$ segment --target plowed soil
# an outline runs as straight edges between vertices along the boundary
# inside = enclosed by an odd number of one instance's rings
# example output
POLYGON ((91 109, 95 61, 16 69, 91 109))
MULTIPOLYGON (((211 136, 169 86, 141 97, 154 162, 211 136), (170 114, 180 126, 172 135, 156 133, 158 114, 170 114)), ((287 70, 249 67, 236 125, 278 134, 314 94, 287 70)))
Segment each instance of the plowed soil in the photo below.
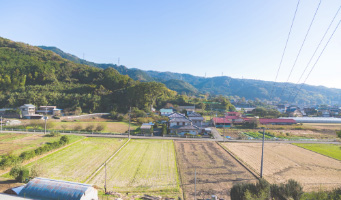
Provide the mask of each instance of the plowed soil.
POLYGON ((246 182, 255 182, 256 178, 240 164, 221 147, 216 142, 211 142, 175 141, 178 163, 182 180, 182 184, 186 199, 194 199, 195 189, 195 168, 196 170, 196 183, 197 199, 210 199, 211 195, 216 195, 220 198, 226 199, 230 199, 230 190, 234 184, 246 182))
MULTIPOLYGON (((265 143, 264 154, 264 167, 263 174, 266 180, 267 180, 271 183, 282 183, 290 179, 293 179, 299 182, 303 185, 305 191, 311 191, 321 189, 330 189, 341 186, 341 162, 336 160, 311 151, 289 144, 269 143, 265 143)), ((260 173, 261 151, 261 143, 225 143, 224 145, 238 157, 245 162, 257 172, 260 173)))

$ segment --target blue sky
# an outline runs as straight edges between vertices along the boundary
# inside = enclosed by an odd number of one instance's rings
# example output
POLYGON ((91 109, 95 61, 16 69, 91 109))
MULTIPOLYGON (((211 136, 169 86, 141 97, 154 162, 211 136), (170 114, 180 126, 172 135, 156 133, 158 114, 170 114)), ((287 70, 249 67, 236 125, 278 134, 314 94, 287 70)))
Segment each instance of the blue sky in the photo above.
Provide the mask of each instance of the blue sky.
MULTIPOLYGON (((16 41, 20 41, 33 45, 55 46, 67 52, 82 58, 84 54, 86 60, 102 63, 116 63, 119 56, 120 63, 130 68, 137 68, 148 70, 167 71, 185 73, 202 76, 206 73, 208 77, 225 75, 237 78, 246 78, 273 81, 275 77, 296 5, 298 0, 174 0, 170 1, 132 0, 109 1, 53 0, 47 1, 27 0, 0 0, 0 36, 16 41)), ((306 83, 314 85, 323 85, 329 87, 341 88, 341 26, 337 31, 306 83)), ((323 0, 312 27, 292 75, 289 81, 296 83, 337 10, 341 4, 340 0, 323 0)), ((301 0, 296 19, 280 72, 278 81, 286 81, 311 20, 320 0, 301 0)), ((340 12, 326 38, 328 38, 341 18, 340 12)))

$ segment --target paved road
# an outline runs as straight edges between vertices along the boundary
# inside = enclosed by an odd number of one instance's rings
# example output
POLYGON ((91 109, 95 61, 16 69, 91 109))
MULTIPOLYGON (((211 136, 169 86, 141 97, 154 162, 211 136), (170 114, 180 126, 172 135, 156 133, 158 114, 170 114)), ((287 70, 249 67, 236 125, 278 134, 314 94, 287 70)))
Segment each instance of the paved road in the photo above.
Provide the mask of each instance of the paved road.
POLYGON ((214 127, 208 127, 211 128, 211 132, 214 138, 220 141, 223 141, 223 138, 218 130, 214 127))
MULTIPOLYGON (((217 139, 205 138, 189 138, 169 137, 155 136, 151 137, 143 136, 130 136, 130 138, 135 139, 156 139, 177 140, 182 140, 203 141, 210 141, 223 142, 223 138, 219 135, 221 137, 217 139)), ((267 140, 269 141, 265 141, 265 143, 303 143, 332 144, 341 144, 340 142, 332 141, 311 141, 307 140, 307 141, 302 140, 298 141, 281 141, 283 140, 275 141, 271 141, 267 140)), ((79 135, 89 137, 97 137, 118 138, 126 138, 129 136, 125 135, 114 135, 90 134, 83 134, 65 133, 61 133, 64 135, 79 135)), ((227 140, 226 138, 225 142, 229 142, 250 143, 260 143, 263 141, 259 140, 227 140)), ((45 133, 32 132, 12 131, 3 131, 3 133, 12 133, 33 134, 43 134, 45 133)), ((213 130, 212 133, 213 135, 213 130)))

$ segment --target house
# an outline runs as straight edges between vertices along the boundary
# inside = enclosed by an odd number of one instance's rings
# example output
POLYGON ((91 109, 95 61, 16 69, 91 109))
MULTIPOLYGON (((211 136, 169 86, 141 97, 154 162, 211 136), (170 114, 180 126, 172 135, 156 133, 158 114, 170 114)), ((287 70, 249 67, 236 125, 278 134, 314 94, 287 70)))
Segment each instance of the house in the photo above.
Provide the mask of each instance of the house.
POLYGON ((200 127, 202 127, 204 119, 199 113, 193 112, 191 114, 190 112, 187 116, 189 120, 191 120, 193 125, 200 127))
POLYGON ((291 112, 289 112, 289 117, 303 117, 303 115, 299 109, 297 109, 291 112))
POLYGON ((163 116, 168 116, 172 114, 173 113, 173 109, 168 109, 162 108, 164 109, 160 109, 160 115, 163 116))
POLYGON ((35 109, 36 107, 34 105, 30 104, 24 104, 24 105, 20 107, 20 108, 22 115, 22 116, 26 116, 35 115, 35 109))
POLYGON ((19 118, 20 116, 16 110, 17 109, 11 108, 4 108, 0 109, 0 116, 2 116, 4 118, 19 118))
POLYGON ((277 110, 281 113, 286 113, 287 109, 286 105, 277 105, 277 110))
POLYGON ((178 118, 185 118, 187 117, 183 114, 179 113, 173 113, 168 116, 169 119, 178 118))
POLYGON ((72 182, 57 180, 42 178, 37 177, 28 182, 24 188, 20 191, 19 196, 37 199, 61 200, 63 199, 72 200, 98 200, 98 191, 91 185, 80 183, 72 182))
POLYGON ((179 106, 179 110, 177 111, 181 112, 185 110, 187 111, 187 113, 195 112, 195 106, 179 106))
POLYGON ((193 135, 197 135, 204 132, 203 129, 191 124, 183 126, 174 126, 170 127, 170 133, 181 135, 189 134, 193 135))
POLYGON ((231 124, 232 122, 224 117, 214 117, 212 120, 214 126, 218 128, 225 127, 231 127, 231 124))
POLYGON ((150 122, 148 123, 143 123, 140 128, 142 134, 153 134, 152 131, 153 129, 152 128, 154 125, 154 123, 150 122))
POLYGON ((25 104, 22 106, 18 108, 20 109, 22 116, 22 118, 31 119, 40 119, 44 116, 43 115, 35 114, 35 111, 36 107, 34 105, 30 104, 25 104))
POLYGON ((185 126, 192 125, 192 121, 185 117, 177 117, 175 118, 170 118, 170 120, 168 122, 168 127, 171 128, 174 126, 185 126))
POLYGON ((47 114, 55 116, 60 116, 61 114, 61 110, 63 109, 57 109, 57 107, 55 106, 41 106, 40 105, 39 110, 36 111, 36 113, 47 114))

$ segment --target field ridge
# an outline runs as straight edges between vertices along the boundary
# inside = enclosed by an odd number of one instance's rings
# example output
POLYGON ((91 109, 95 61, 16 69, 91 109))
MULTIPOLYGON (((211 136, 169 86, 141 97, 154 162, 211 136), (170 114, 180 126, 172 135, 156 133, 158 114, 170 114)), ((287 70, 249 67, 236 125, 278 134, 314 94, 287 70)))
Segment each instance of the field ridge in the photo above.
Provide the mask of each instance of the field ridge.
POLYGON ((105 165, 108 162, 124 147, 131 139, 129 138, 119 149, 104 162, 100 167, 85 180, 84 183, 86 183, 92 179, 105 165))

